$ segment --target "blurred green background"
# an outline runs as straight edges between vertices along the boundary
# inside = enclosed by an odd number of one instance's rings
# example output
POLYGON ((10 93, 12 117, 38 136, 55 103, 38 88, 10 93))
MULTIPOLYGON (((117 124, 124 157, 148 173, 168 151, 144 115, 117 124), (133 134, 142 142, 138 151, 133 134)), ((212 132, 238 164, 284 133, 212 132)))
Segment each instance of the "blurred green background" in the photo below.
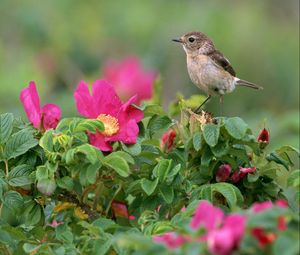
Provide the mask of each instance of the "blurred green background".
MULTIPOLYGON (((163 101, 165 108, 170 101, 175 99, 177 90, 188 96, 201 92, 191 83, 186 70, 185 53, 180 46, 170 40, 190 31, 202 31, 213 39, 217 47, 229 58, 239 77, 264 86, 264 91, 258 91, 240 88, 233 93, 225 97, 225 115, 242 117, 256 132, 265 125, 271 131, 272 147, 285 143, 299 147, 299 0, 260 0, 242 1, 238 0, 186 1, 175 0, 165 1, 159 0, 143 1, 139 0, 113 1, 92 0, 88 1, 76 0, 53 0, 49 1, 17 0, 0 0, 0 112, 10 111, 20 115, 24 115, 18 96, 21 89, 26 86, 30 80, 36 80, 42 103, 51 102, 61 105, 64 117, 76 114, 72 93, 80 78, 90 82, 101 77, 101 66, 108 58, 121 59, 132 54, 139 56, 146 68, 155 70, 160 73, 163 83, 163 101)), ((218 98, 207 104, 207 109, 219 115, 218 98)))

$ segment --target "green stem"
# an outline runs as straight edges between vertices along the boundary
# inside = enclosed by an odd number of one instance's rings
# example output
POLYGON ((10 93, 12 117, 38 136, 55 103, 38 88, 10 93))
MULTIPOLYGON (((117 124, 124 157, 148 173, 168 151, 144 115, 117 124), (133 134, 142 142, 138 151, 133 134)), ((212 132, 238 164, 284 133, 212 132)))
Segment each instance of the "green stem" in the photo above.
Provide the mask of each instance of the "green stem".
POLYGON ((111 207, 111 205, 113 201, 117 194, 121 191, 122 187, 122 185, 119 185, 113 196, 108 205, 105 211, 105 215, 107 215, 111 207))
POLYGON ((99 201, 100 196, 103 190, 104 186, 103 182, 98 182, 98 184, 95 190, 95 196, 93 204, 93 209, 95 210, 97 209, 97 205, 99 201))
POLYGON ((8 177, 9 173, 9 171, 8 160, 4 160, 5 165, 6 179, 8 177))

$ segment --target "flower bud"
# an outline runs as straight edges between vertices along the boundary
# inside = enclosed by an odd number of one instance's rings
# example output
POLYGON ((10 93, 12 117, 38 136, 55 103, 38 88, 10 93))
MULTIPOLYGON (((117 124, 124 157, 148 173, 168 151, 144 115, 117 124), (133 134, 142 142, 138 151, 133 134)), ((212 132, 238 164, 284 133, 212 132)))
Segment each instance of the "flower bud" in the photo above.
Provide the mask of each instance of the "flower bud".
POLYGON ((270 136, 269 131, 265 128, 263 128, 260 132, 257 139, 260 144, 260 148, 263 149, 268 145, 270 140, 270 136))
POLYGON ((227 181, 230 175, 231 171, 232 170, 230 165, 228 164, 224 164, 220 166, 217 171, 216 176, 216 181, 219 182, 223 182, 227 181))
POLYGON ((176 132, 172 129, 170 129, 170 130, 166 132, 162 135, 161 142, 161 148, 164 150, 169 150, 174 147, 174 140, 176 136, 176 132))

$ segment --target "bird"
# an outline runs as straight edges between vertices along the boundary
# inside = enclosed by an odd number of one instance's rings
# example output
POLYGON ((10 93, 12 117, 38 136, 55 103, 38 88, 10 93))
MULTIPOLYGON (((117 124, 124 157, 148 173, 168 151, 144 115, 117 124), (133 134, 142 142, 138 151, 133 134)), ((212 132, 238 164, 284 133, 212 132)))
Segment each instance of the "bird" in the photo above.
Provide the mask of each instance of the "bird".
POLYGON ((223 97, 225 94, 230 93, 238 86, 243 86, 255 89, 263 89, 262 87, 250 82, 241 79, 236 76, 236 73, 228 59, 223 55, 221 51, 217 50, 212 40, 208 36, 201 32, 189 32, 176 39, 172 39, 172 41, 180 43, 182 45, 187 57, 187 69, 191 80, 195 85, 206 93, 207 97, 195 111, 196 114, 206 102, 213 96, 220 96, 220 103, 221 111, 222 113, 223 97))

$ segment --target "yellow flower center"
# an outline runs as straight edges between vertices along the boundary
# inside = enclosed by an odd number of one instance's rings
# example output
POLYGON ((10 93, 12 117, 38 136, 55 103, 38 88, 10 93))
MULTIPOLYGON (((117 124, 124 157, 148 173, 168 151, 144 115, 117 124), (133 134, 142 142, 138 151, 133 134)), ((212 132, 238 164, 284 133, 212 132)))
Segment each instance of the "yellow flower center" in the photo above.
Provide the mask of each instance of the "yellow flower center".
POLYGON ((115 134, 119 131, 119 126, 118 119, 108 114, 100 114, 97 118, 97 120, 101 121, 103 123, 104 127, 104 131, 100 132, 105 136, 111 136, 115 134))

